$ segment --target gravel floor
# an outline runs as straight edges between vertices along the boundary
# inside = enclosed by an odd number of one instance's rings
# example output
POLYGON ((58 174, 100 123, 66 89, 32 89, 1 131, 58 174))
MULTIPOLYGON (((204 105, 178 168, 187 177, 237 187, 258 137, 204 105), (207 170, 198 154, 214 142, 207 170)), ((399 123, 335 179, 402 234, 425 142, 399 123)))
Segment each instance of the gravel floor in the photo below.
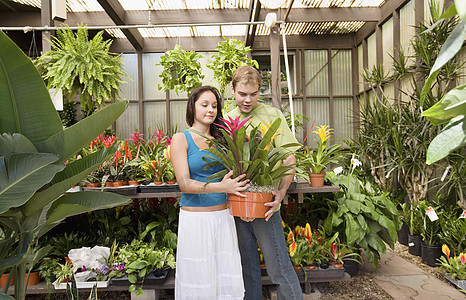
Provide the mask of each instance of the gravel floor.
MULTIPOLYGON (((340 299, 387 300, 393 298, 378 286, 369 274, 360 273, 359 275, 352 277, 350 281, 322 283, 313 284, 313 288, 317 290, 321 295, 321 300, 340 299)), ((408 253, 408 247, 400 244, 396 242, 394 251, 397 255, 416 265, 420 268, 433 275, 443 281, 448 282, 442 273, 437 270, 439 268, 431 267, 421 262, 421 258, 408 253)), ((102 292, 97 293, 100 300, 131 300, 129 292, 102 292)), ((163 291, 159 299, 168 300, 174 300, 173 291, 163 291)), ((50 300, 67 300, 66 295, 62 293, 50 294, 50 300)), ((25 299, 38 300, 47 299, 45 295, 30 295, 25 299)), ((270 299, 268 288, 264 287, 264 299, 270 299)), ((81 298, 87 299, 87 293, 80 293, 81 298)))

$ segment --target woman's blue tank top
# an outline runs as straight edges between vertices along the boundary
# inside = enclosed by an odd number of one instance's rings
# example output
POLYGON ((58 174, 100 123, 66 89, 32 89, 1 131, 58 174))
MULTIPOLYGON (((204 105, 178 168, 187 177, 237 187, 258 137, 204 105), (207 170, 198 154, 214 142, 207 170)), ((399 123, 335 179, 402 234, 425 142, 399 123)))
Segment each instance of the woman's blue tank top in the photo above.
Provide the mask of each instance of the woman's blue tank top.
MULTIPOLYGON (((200 149, 195 143, 191 135, 188 130, 182 132, 185 134, 188 146, 187 153, 189 169, 191 179, 203 182, 207 182, 207 178, 213 174, 224 169, 223 165, 214 166, 207 170, 203 168, 210 162, 214 160, 210 158, 206 162, 202 159, 205 154, 210 154, 208 151, 200 149)), ((205 207, 222 204, 227 202, 226 193, 207 193, 201 194, 181 193, 181 197, 180 206, 205 207)), ((221 180, 216 180, 217 182, 221 180)))

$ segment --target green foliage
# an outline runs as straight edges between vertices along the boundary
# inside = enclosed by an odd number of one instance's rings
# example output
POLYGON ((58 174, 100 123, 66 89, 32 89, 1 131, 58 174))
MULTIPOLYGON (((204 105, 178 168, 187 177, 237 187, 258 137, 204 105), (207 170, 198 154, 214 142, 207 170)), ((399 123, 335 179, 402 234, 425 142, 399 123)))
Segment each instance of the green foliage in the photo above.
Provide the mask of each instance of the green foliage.
POLYGON ((54 279, 56 274, 60 271, 61 266, 60 268, 59 260, 58 258, 54 258, 46 257, 48 258, 44 258, 39 268, 39 272, 40 276, 46 280, 46 284, 47 286, 51 285, 51 284, 54 279))
POLYGON ((102 36, 105 31, 100 31, 90 41, 88 37, 88 31, 86 27, 80 27, 75 34, 68 28, 57 29, 57 36, 50 41, 52 50, 42 55, 36 62, 37 68, 45 70, 43 77, 49 88, 62 89, 64 94, 68 97, 69 102, 74 95, 79 95, 81 106, 85 116, 92 114, 95 109, 99 109, 106 100, 114 101, 118 99, 120 85, 125 82, 120 78, 127 75, 122 70, 122 59, 119 55, 108 52, 112 42, 111 40, 104 41, 102 36))
POLYGON ((282 119, 277 119, 269 126, 265 126, 261 124, 251 129, 247 138, 245 122, 238 124, 239 118, 221 129, 223 136, 226 140, 226 144, 221 143, 220 141, 211 139, 194 130, 192 131, 206 138, 212 144, 217 147, 205 149, 213 155, 207 154, 204 156, 214 160, 205 167, 209 168, 216 165, 223 165, 225 169, 214 174, 208 178, 209 181, 223 178, 229 172, 233 170, 232 179, 244 173, 247 176, 243 179, 249 179, 251 185, 262 186, 273 186, 275 182, 283 177, 288 175, 288 171, 294 169, 294 166, 289 166, 281 165, 282 161, 289 156, 288 147, 296 146, 301 144, 288 144, 281 147, 272 147, 273 140, 280 125, 282 119))
POLYGON ((158 89, 166 91, 175 89, 176 93, 186 91, 188 94, 197 87, 201 86, 204 75, 201 74, 201 65, 199 59, 203 57, 199 54, 192 51, 182 50, 180 45, 175 45, 174 49, 166 52, 164 56, 161 57, 159 65, 163 66, 163 70, 159 75, 162 79, 162 84, 158 84, 158 89))
POLYGON ((232 82, 233 74, 240 65, 250 65, 259 68, 258 62, 248 57, 247 55, 251 50, 250 46, 245 47, 243 42, 235 39, 229 39, 224 37, 225 41, 220 41, 215 49, 217 52, 213 55, 211 60, 207 67, 214 71, 214 77, 220 84, 220 90, 222 94, 225 92, 225 87, 232 82))
MULTIPOLYGON (((74 275, 72 275, 71 282, 71 288, 69 283, 68 283, 66 288, 67 294, 67 299, 70 300, 77 300, 79 299, 78 294, 79 296, 78 291, 75 280, 74 275)), ((88 300, 97 300, 97 284, 95 284, 92 288, 88 298, 88 300)))
POLYGON ((75 103, 72 101, 65 101, 63 104, 63 111, 60 112, 60 117, 62 120, 63 126, 68 127, 76 123, 76 114, 75 103))
POLYGON ((39 238, 67 217, 98 209, 107 208, 128 202, 127 198, 114 194, 88 192, 66 193, 68 189, 84 178, 113 154, 116 148, 108 148, 71 163, 63 164, 112 123, 125 110, 127 103, 117 102, 74 125, 64 129, 43 82, 30 60, 4 33, 0 32, 0 108, 0 190, 0 223, 8 233, 3 243, 12 247, 0 247, 0 271, 11 267, 15 275, 15 298, 20 300, 25 298, 24 276, 29 255, 33 255, 31 245, 39 238))
MULTIPOLYGON (((441 124, 449 122, 432 142, 429 146, 426 162, 431 164, 444 158, 455 150, 466 145, 466 129, 465 125, 466 103, 466 91, 464 85, 452 89, 435 105, 423 112, 423 116, 427 117, 433 124, 441 124)), ((432 88, 435 86, 441 87, 440 82, 444 70, 457 70, 451 66, 455 63, 457 54, 463 46, 463 42, 466 35, 466 21, 464 11, 464 2, 460 1, 455 1, 455 3, 439 18, 441 22, 435 24, 428 29, 433 30, 447 22, 454 22, 454 29, 449 34, 445 41, 441 41, 443 45, 431 69, 422 89, 421 98, 421 106, 427 98, 432 95, 432 88), (457 11, 462 20, 456 24, 457 18, 455 17, 457 11)))
POLYGON ((442 242, 446 244, 450 247, 452 255, 457 256, 466 249, 466 218, 459 218, 463 210, 456 206, 451 206, 444 212, 443 217, 440 221, 441 230, 439 234, 442 242))
POLYGON ((324 222, 324 229, 327 234, 332 234, 338 231, 341 242, 349 246, 357 248, 363 248, 369 261, 373 262, 374 268, 376 268, 380 259, 380 253, 386 253, 386 243, 393 249, 397 236, 397 231, 401 226, 401 222, 396 208, 389 198, 387 192, 381 192, 373 187, 369 182, 365 182, 353 174, 341 175, 336 175, 332 172, 328 172, 327 175, 331 182, 341 187, 341 191, 335 194, 335 200, 329 200, 330 211, 324 222))
POLYGON ((89 244, 90 240, 89 237, 85 235, 77 235, 79 234, 74 232, 68 233, 64 232, 63 234, 56 236, 50 238, 47 243, 53 247, 52 252, 51 250, 50 255, 54 255, 59 257, 63 257, 67 256, 70 249, 80 248, 84 246, 92 246, 89 244))

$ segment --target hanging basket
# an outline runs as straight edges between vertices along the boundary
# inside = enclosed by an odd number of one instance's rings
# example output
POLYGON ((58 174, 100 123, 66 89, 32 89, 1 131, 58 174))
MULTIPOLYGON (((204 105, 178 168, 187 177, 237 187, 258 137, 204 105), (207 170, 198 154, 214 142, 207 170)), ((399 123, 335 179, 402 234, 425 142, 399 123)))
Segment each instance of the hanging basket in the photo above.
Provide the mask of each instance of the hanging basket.
POLYGON ((309 174, 310 182, 311 187, 323 187, 324 183, 325 175, 325 173, 315 174, 311 173, 309 174))
POLYGON ((234 216, 250 218, 265 218, 265 214, 269 209, 269 207, 264 205, 264 203, 273 202, 273 195, 274 194, 270 193, 241 192, 247 197, 240 197, 233 194, 228 194, 229 205, 230 213, 234 216))

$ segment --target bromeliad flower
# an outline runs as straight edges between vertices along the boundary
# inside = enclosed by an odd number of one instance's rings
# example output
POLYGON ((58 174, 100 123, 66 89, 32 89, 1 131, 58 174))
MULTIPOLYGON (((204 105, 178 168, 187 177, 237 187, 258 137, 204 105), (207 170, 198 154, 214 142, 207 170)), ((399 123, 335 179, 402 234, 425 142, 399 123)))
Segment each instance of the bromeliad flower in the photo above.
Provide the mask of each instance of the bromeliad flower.
POLYGON ((302 235, 301 234, 301 228, 298 224, 295 228, 295 232, 296 236, 302 235))
POLYGON ((290 230, 288 234, 287 241, 290 242, 294 242, 294 236, 292 231, 290 230))
POLYGON ((166 158, 169 162, 171 158, 170 155, 170 150, 171 146, 169 145, 163 150, 163 154, 165 158, 166 158))
MULTIPOLYGON (((260 124, 259 127, 259 131, 262 137, 263 136, 267 133, 271 125, 270 123, 264 121, 265 125, 264 124, 260 124)), ((266 145, 264 149, 267 150, 269 150, 273 140, 278 136, 280 135, 279 133, 275 133, 271 138, 269 143, 266 145)), ((280 132, 281 128, 277 130, 278 132, 279 130, 280 132)))
POLYGON ((328 125, 322 125, 318 127, 317 126, 317 130, 313 132, 316 133, 319 137, 322 144, 322 150, 325 149, 326 142, 330 137, 332 133, 333 129, 331 127, 330 129, 328 125))
POLYGON ((292 242, 294 243, 290 244, 290 255, 292 258, 295 254, 297 249, 297 245, 296 242, 292 242))
POLYGON ((128 139, 134 143, 135 147, 139 147, 139 145, 144 143, 143 134, 138 133, 140 132, 134 131, 136 132, 132 133, 130 138, 128 139))
POLYGON ((225 123, 225 126, 220 124, 215 124, 218 126, 222 128, 231 136, 233 136, 233 132, 238 130, 246 124, 252 117, 252 116, 249 117, 240 122, 240 116, 234 119, 229 116, 228 115, 229 120, 224 119, 220 119, 225 123))
POLYGON ((445 244, 443 244, 442 247, 442 251, 447 257, 448 261, 450 261, 450 251, 449 247, 445 244))
POLYGON ((312 239, 312 233, 309 223, 306 223, 305 230, 305 234, 304 234, 307 240, 309 240, 309 243, 312 239))
POLYGON ((462 265, 465 265, 466 261, 466 257, 465 253, 460 253, 459 256, 460 261, 462 265))

